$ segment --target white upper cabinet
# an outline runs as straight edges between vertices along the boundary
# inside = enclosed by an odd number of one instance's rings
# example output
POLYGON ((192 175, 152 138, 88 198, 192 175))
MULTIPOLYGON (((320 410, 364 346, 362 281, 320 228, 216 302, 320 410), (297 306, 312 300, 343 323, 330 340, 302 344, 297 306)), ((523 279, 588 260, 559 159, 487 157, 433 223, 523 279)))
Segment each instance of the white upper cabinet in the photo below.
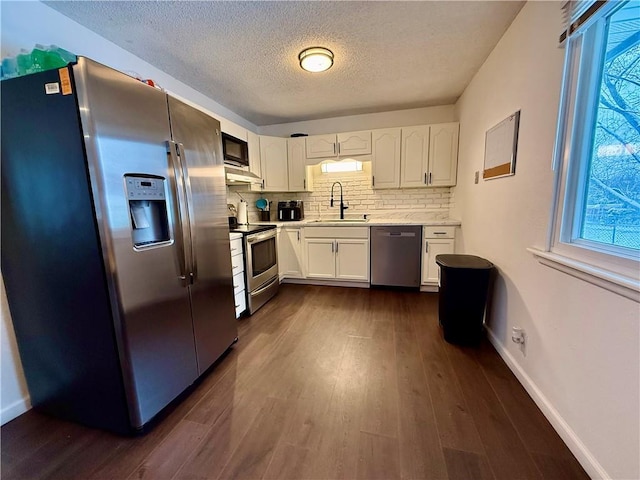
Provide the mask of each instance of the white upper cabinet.
POLYGON ((261 170, 263 181, 263 191, 274 191, 283 192, 289 190, 287 139, 279 137, 260 136, 260 145, 261 170))
POLYGON ((457 170, 459 123, 445 123, 445 124, 430 125, 429 158, 429 169, 428 174, 429 186, 452 186, 456 184, 457 170))
POLYGON ((338 151, 338 156, 345 157, 356 155, 369 155, 372 151, 371 141, 372 141, 372 131, 361 131, 359 132, 354 132, 340 133, 337 135, 338 151))
POLYGON ((362 131, 358 132, 350 132, 337 134, 317 135, 305 137, 306 143, 306 158, 330 158, 338 156, 345 157, 345 156, 364 155, 371 154, 371 131, 362 131))
POLYGON ((442 124, 426 125, 373 131, 372 166, 372 184, 374 188, 443 187, 456 185, 458 141, 459 123, 446 123, 442 124), (396 135, 401 144, 396 154, 394 140, 396 135))
POLYGON ((295 192, 310 191, 312 186, 312 178, 306 165, 305 152, 305 138, 284 138, 280 137, 260 136, 261 176, 263 180, 262 190, 276 192, 295 192))
POLYGON ((260 136, 247 130, 248 151, 249 159, 249 170, 253 173, 259 177, 262 177, 261 169, 260 146, 260 136))
POLYGON ((223 118, 220 118, 221 130, 225 133, 234 137, 240 139, 244 141, 248 141, 248 130, 238 125, 223 118))
POLYGON ((296 138, 291 138, 287 140, 288 156, 288 191, 306 191, 308 186, 307 183, 306 167, 305 150, 305 138, 301 137, 296 138))
POLYGON ((400 184, 400 166, 401 144, 401 128, 373 130, 372 135, 372 188, 399 188, 400 184))
POLYGON ((400 169, 401 175, 400 187, 420 187, 427 186, 428 180, 429 140, 430 127, 427 124, 422 126, 408 127, 402 127, 402 140, 400 169))
POLYGON ((330 134, 328 135, 317 135, 304 137, 306 145, 306 158, 327 158, 337 156, 337 142, 335 134, 330 134))

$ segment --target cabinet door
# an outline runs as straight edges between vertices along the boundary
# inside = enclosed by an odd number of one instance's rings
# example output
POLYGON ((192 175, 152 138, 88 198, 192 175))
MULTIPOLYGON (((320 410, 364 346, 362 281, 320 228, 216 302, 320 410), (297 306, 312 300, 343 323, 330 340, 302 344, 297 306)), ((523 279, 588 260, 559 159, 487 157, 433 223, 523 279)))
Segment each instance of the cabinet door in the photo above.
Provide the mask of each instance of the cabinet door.
POLYGON ((341 133, 337 135, 338 147, 338 155, 342 157, 346 157, 354 155, 366 155, 371 154, 371 131, 363 131, 359 132, 355 132, 341 133))
MULTIPOLYGON (((247 130, 249 162, 249 170, 260 178, 262 178, 260 151, 260 136, 247 130)), ((262 182, 261 184, 251 184, 249 187, 250 190, 259 192, 263 190, 262 182)))
POLYGON ((429 149, 429 186, 452 186, 456 185, 458 150, 458 141, 459 123, 447 123, 441 124, 431 125, 429 149))
POLYGON ((301 231, 297 228, 282 228, 278 236, 278 261, 280 278, 298 278, 302 277, 301 258, 301 231))
POLYGON ((305 149, 305 138, 291 138, 287 140, 288 154, 288 173, 289 191, 293 191, 296 192, 305 191, 307 186, 306 184, 305 149))
POLYGON ((335 258, 335 240, 331 239, 305 239, 306 270, 308 278, 315 278, 334 279, 336 275, 335 258))
POLYGON ((428 178, 429 140, 429 126, 406 127, 402 127, 401 160, 401 187, 426 187, 428 178))
POLYGON ((260 136, 260 148, 261 166, 263 182, 263 187, 265 191, 276 191, 281 192, 288 191, 288 172, 287 149, 287 139, 278 137, 260 136))
POLYGON ((360 239, 338 239, 336 242, 336 279, 355 281, 369 281, 369 241, 360 239))
POLYGON ((336 134, 329 134, 327 135, 321 135, 309 136, 305 138, 306 142, 306 158, 331 158, 337 155, 336 134))
POLYGON ((400 162, 401 140, 401 128, 374 130, 372 133, 372 188, 399 188, 400 184, 400 162))
POLYGON ((439 268, 435 261, 435 257, 440 254, 450 254, 454 253, 454 239, 432 239, 428 238, 423 240, 423 254, 422 277, 422 284, 426 284, 437 285, 439 278, 439 268))
POLYGON ((261 169, 260 148, 260 136, 252 132, 248 131, 247 133, 248 139, 249 169, 251 172, 260 177, 262 177, 261 169))

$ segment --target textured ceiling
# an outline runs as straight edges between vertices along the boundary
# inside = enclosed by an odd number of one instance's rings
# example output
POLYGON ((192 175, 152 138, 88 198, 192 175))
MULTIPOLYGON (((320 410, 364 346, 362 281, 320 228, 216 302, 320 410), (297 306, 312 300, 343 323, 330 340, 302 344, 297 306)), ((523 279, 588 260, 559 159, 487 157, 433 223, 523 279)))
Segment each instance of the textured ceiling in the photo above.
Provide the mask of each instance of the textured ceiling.
POLYGON ((180 1, 55 1, 44 3, 175 77, 259 126, 287 122, 437 105, 451 104, 458 98, 521 8, 524 2, 496 1, 368 1, 202 2, 180 1), (297 56, 303 48, 318 45, 331 49, 335 55, 335 65, 327 72, 312 74, 299 68, 297 56))

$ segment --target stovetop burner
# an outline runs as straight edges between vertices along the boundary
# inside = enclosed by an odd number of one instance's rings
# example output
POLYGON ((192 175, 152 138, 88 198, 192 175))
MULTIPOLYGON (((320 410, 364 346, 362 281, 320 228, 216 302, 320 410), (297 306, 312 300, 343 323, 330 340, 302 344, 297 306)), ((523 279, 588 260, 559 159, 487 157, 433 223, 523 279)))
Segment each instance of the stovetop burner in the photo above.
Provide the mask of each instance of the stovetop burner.
POLYGON ((248 224, 250 225, 240 225, 236 227, 230 227, 230 232, 237 233, 242 233, 243 235, 247 235, 255 233, 269 230, 277 228, 277 225, 267 224, 254 225, 248 224))

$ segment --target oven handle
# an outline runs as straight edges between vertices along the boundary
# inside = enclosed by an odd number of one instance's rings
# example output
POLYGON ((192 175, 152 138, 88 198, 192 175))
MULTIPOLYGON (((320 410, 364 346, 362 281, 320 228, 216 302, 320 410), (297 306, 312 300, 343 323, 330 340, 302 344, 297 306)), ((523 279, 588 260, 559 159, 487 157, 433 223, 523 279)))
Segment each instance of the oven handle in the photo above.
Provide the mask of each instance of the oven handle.
POLYGON ((275 228, 274 229, 264 232, 248 235, 246 238, 247 243, 261 242, 262 241, 272 238, 276 237, 277 232, 275 228))
POLYGON ((273 286, 273 284, 279 280, 278 276, 276 276, 263 287, 257 290, 250 292, 251 297, 252 296, 256 296, 262 293, 266 290, 273 286))

